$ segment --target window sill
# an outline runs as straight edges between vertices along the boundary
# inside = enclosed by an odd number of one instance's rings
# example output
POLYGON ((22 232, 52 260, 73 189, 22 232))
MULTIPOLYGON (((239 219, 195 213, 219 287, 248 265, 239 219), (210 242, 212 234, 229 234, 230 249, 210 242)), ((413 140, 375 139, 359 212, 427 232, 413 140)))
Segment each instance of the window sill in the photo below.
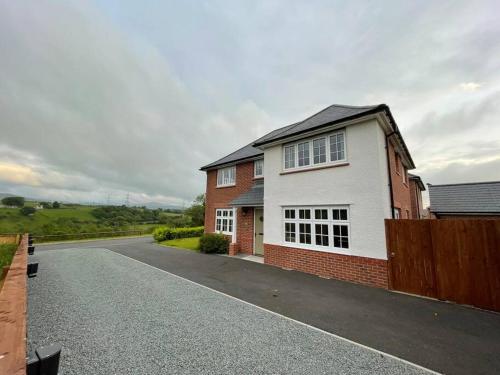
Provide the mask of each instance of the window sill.
POLYGON ((217 189, 227 188, 234 187, 237 185, 235 184, 230 184, 232 185, 228 185, 216 186, 217 189))
POLYGON ((261 180, 265 178, 262 176, 256 176, 258 177, 254 177, 253 180, 261 180))
POLYGON ((286 247, 294 248, 302 250, 312 251, 316 251, 329 253, 347 255, 353 255, 351 250, 347 249, 337 248, 331 248, 315 246, 313 245, 305 246, 302 244, 296 243, 292 243, 283 241, 281 245, 281 246, 286 247))
POLYGON ((342 162, 344 163, 326 165, 314 167, 309 167, 301 169, 297 169, 286 171, 281 172, 280 175, 283 175, 297 173, 318 170, 330 168, 334 168, 338 167, 349 166, 349 162, 342 162))

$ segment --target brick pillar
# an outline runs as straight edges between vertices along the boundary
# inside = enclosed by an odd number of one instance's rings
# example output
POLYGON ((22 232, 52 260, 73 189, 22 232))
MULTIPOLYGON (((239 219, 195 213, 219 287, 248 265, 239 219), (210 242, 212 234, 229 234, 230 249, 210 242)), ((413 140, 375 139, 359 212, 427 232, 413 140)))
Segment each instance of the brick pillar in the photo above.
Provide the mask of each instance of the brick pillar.
POLYGON ((234 256, 238 254, 239 250, 239 244, 235 243, 230 243, 229 248, 229 254, 230 256, 234 256))

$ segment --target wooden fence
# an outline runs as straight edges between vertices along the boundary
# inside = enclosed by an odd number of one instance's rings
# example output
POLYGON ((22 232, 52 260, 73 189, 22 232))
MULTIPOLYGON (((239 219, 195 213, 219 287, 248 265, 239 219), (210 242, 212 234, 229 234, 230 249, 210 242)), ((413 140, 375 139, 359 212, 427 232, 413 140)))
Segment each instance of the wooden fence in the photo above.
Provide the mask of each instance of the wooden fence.
POLYGON ((456 302, 491 310, 500 311, 500 220, 478 219, 453 219, 451 220, 386 220, 385 225, 388 256, 389 289, 456 302))

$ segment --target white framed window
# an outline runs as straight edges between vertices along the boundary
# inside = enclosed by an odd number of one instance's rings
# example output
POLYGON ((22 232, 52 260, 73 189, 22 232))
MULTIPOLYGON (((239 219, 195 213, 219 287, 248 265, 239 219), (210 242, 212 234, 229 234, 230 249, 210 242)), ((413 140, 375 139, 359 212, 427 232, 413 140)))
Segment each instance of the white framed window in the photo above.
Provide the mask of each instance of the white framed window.
POLYGON ((341 163, 346 161, 346 139, 345 130, 344 129, 328 134, 324 136, 302 140, 292 144, 283 145, 283 170, 297 169, 324 165, 341 163))
POLYGON ((234 166, 230 166, 232 167, 229 167, 218 169, 217 174, 217 187, 227 186, 231 186, 235 185, 236 175, 236 167, 234 166))
POLYGON ((233 209, 216 209, 216 224, 215 231, 221 233, 231 235, 233 234, 234 219, 233 214, 233 209))
POLYGON ((285 244, 292 244, 296 247, 307 249, 331 252, 345 252, 350 250, 350 227, 349 206, 325 206, 317 207, 313 206, 311 207, 283 207, 283 239, 285 244))
POLYGON ((297 147, 298 153, 298 164, 297 164, 299 167, 306 166, 310 165, 310 145, 308 141, 306 142, 298 143, 297 147))
POLYGON ((254 160, 254 177, 263 177, 264 173, 264 159, 254 160))
POLYGON ((313 160, 314 164, 319 164, 326 163, 326 138, 325 139, 324 137, 313 140, 313 160))
POLYGON ((291 145, 289 146, 285 146, 284 151, 284 159, 285 169, 295 168, 295 156, 296 158, 295 149, 295 145, 291 145))
POLYGON ((330 136, 330 160, 333 161, 345 160, 345 151, 344 134, 343 132, 339 132, 334 134, 330 136))
POLYGON ((405 183, 406 185, 407 181, 407 170, 404 166, 402 169, 402 175, 403 183, 405 183))

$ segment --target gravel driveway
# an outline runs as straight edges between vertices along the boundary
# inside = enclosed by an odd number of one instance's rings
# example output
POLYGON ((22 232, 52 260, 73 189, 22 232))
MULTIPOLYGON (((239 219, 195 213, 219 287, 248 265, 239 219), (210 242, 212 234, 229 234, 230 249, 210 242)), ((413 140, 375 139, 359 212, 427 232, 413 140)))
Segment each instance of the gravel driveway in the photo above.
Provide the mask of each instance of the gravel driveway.
POLYGON ((30 260, 40 262, 38 276, 29 280, 28 339, 30 348, 55 342, 63 345, 60 374, 220 374, 224 373, 325 374, 422 374, 429 372, 408 363, 338 338, 332 335, 262 309, 123 256, 104 249, 87 248, 37 252, 30 260))

